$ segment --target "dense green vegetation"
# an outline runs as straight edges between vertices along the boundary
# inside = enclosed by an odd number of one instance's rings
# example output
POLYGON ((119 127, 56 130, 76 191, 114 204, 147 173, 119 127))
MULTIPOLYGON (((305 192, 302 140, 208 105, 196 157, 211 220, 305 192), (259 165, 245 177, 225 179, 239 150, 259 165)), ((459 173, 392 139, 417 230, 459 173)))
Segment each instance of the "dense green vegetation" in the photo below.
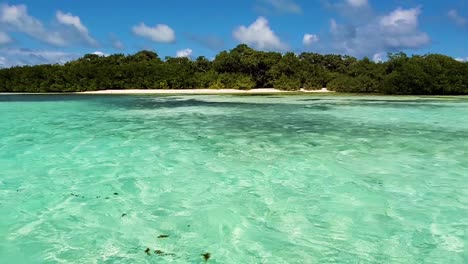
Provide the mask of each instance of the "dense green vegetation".
POLYGON ((256 51, 245 45, 240 45, 232 50, 219 53, 213 61, 200 57, 194 60, 168 57, 164 60, 160 59, 156 53, 149 51, 142 51, 132 55, 117 54, 106 57, 90 54, 64 65, 45 65, 14 67, 0 70, 0 92, 60 92, 87 91, 105 89, 144 89, 229 88, 245 89, 271 87, 285 90, 318 89, 325 87, 331 90, 346 92, 399 94, 452 94, 468 94, 468 63, 459 62, 450 57, 436 54, 409 57, 403 53, 389 54, 388 62, 376 63, 366 58, 359 60, 353 57, 337 55, 324 55, 313 53, 305 53, 299 54, 256 51))

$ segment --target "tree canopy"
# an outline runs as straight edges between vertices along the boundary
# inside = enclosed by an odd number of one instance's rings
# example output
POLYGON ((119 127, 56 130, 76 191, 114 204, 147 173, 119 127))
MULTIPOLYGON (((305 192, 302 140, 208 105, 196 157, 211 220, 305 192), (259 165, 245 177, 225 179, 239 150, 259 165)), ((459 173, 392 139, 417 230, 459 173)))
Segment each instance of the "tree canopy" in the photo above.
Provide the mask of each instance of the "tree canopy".
POLYGON ((377 93, 396 94, 455 95, 468 94, 468 63, 457 61, 450 57, 438 54, 418 55, 410 57, 403 53, 388 54, 387 62, 377 63, 366 58, 358 59, 353 57, 333 54, 304 53, 300 54, 258 51, 242 44, 229 51, 220 52, 212 61, 204 57, 199 57, 195 59, 166 57, 163 61, 154 51, 141 51, 133 55, 116 54, 108 56, 88 54, 79 59, 64 64, 27 66, 22 66, 0 69, 0 92, 65 92, 88 91, 107 89, 152 89, 223 88, 246 89, 272 87, 285 90, 312 89, 326 88, 340 92, 377 93))

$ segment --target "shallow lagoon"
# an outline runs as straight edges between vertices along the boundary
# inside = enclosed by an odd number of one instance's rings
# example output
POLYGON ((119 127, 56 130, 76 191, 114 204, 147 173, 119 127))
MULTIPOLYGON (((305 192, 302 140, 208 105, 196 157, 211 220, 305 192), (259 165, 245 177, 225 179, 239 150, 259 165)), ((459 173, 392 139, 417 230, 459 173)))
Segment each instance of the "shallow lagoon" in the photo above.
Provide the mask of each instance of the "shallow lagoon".
POLYGON ((48 95, 1 95, 0 103, 0 263, 204 263, 203 253, 211 253, 209 263, 464 263, 466 256, 466 236, 468 222, 468 97, 281 96, 126 96, 48 95), (144 252, 150 247, 150 256, 144 252))

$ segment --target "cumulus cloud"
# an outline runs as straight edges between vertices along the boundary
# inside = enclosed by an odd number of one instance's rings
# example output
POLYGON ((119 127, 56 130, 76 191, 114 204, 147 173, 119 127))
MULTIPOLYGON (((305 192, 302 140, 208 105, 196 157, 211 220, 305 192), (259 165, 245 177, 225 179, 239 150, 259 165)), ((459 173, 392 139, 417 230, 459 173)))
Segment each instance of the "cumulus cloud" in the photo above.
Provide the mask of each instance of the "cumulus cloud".
POLYGON ((276 11, 284 13, 293 13, 298 14, 302 13, 302 8, 293 0, 262 0, 260 1, 264 3, 275 9, 276 11))
POLYGON ((241 26, 235 29, 233 33, 234 38, 238 41, 252 46, 258 49, 265 50, 285 50, 289 47, 280 40, 280 39, 269 26, 269 23, 267 19, 263 17, 259 17, 254 23, 249 26, 241 26))
POLYGON ((58 23, 63 25, 68 26, 76 30, 79 34, 88 44, 95 45, 97 44, 97 41, 90 36, 89 33, 88 29, 82 24, 80 17, 72 15, 71 13, 64 13, 61 11, 57 11, 56 14, 56 18, 58 23))
POLYGON ((29 15, 27 9, 26 5, 7 5, 5 4, 0 6, 0 22, 7 30, 20 32, 28 35, 32 37, 53 45, 59 46, 63 46, 66 44, 66 40, 61 36, 59 32, 50 32, 46 30, 41 22, 37 19, 29 15))
MULTIPOLYGON (((84 41, 88 44, 96 45, 97 43, 89 34, 88 30, 81 22, 80 18, 69 13, 64 13, 59 10, 56 14, 56 21, 59 27, 53 28, 55 29, 46 28, 41 21, 29 15, 28 12, 27 6, 23 5, 12 5, 4 4, 0 6, 0 26, 4 31, 9 32, 9 31, 22 33, 40 41, 56 46, 66 46, 75 43, 84 41)), ((0 42, 2 37, 0 33, 0 42)))
POLYGON ((425 33, 419 31, 419 16, 421 12, 420 8, 406 9, 399 8, 380 19, 380 28, 385 34, 384 41, 387 46, 397 48, 417 48, 425 45, 430 42, 429 36, 425 33))
POLYGON ((167 25, 163 24, 159 24, 154 27, 150 27, 143 23, 141 23, 138 25, 133 27, 132 30, 135 35, 149 39, 152 41, 160 43, 173 43, 176 39, 174 30, 167 25))
POLYGON ((48 64, 63 64, 69 61, 76 59, 80 57, 80 55, 75 53, 70 53, 58 51, 42 50, 16 49, 17 48, 7 48, 3 49, 0 49, 0 58, 1 56, 0 65, 3 67, 7 67, 27 65, 48 64))
POLYGON ((407 49, 416 49, 421 48, 429 44, 431 40, 427 33, 423 32, 419 29, 419 17, 421 13, 420 7, 408 9, 398 8, 385 15, 377 17, 365 23, 355 26, 351 24, 339 24, 334 20, 330 20, 331 45, 334 52, 344 53, 356 56, 372 56, 377 53, 396 51, 407 49))
POLYGON ((454 59, 460 62, 468 62, 468 57, 464 58, 456 58, 454 59))
POLYGON ((319 41, 319 37, 317 35, 313 34, 305 34, 303 38, 303 45, 306 46, 311 46, 313 44, 318 42, 319 41))
POLYGON ((177 57, 182 58, 184 57, 189 58, 191 57, 193 52, 192 49, 186 48, 188 49, 185 49, 177 51, 176 56, 177 57))
POLYGON ((7 44, 11 42, 12 41, 10 37, 5 32, 1 32, 0 30, 0 45, 7 44))
POLYGON ((468 25, 468 18, 466 18, 460 15, 457 10, 453 9, 449 11, 447 15, 456 25, 463 27, 468 25))
POLYGON ((383 27, 396 32, 403 32, 401 31, 409 32, 413 31, 418 25, 418 17, 420 13, 420 8, 406 9, 398 8, 390 13, 380 18, 380 23, 383 27))

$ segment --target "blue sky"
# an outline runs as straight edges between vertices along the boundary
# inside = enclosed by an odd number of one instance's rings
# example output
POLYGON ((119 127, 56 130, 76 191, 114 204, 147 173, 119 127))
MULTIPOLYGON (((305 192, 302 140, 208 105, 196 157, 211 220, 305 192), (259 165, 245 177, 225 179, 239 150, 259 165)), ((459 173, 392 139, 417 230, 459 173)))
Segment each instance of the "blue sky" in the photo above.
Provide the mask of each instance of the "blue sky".
POLYGON ((468 0, 385 0, 222 0, 160 0, 132 1, 116 0, 112 1, 88 0, 73 1, 55 0, 40 1, 36 0, 0 1, 0 67, 25 64, 60 63, 93 52, 100 54, 122 53, 130 54, 143 49, 155 50, 162 59, 166 56, 189 56, 193 58, 202 55, 212 59, 220 50, 231 49, 241 42, 262 50, 331 53, 347 54, 359 57, 367 56, 376 60, 384 59, 387 52, 404 51, 411 54, 442 53, 463 60, 468 60, 468 0))

